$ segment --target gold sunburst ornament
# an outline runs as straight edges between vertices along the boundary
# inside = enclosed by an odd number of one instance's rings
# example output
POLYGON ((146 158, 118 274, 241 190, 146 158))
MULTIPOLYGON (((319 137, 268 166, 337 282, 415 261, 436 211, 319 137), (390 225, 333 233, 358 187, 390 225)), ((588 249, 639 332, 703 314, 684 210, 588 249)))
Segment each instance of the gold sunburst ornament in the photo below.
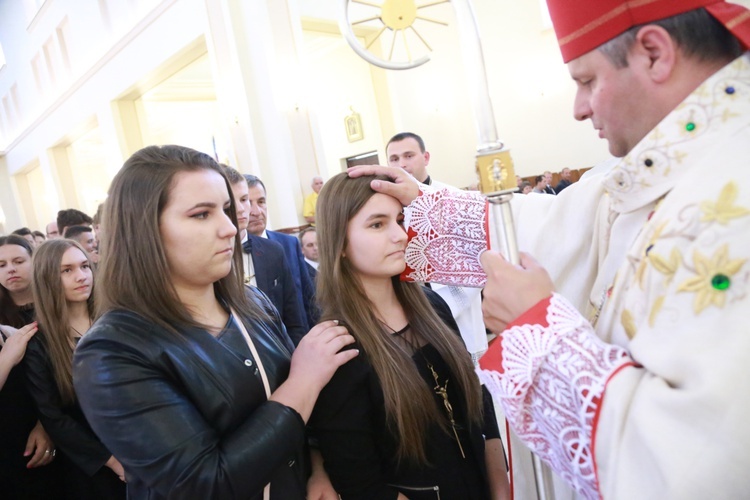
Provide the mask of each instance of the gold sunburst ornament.
MULTIPOLYGON (((362 18, 347 20, 346 31, 342 30, 345 34, 353 27, 375 24, 378 30, 374 36, 368 38, 366 45, 358 53, 369 62, 388 69, 406 69, 420 65, 430 59, 426 57, 415 57, 413 53, 426 50, 431 53, 432 49, 426 37, 418 28, 421 21, 446 26, 447 22, 428 15, 425 9, 441 4, 449 3, 451 0, 435 0, 419 4, 414 0, 384 0, 379 2, 371 0, 344 0, 352 4, 357 4, 378 10, 362 18), (387 60, 382 60, 368 51, 377 40, 381 39, 387 30, 391 35, 387 60), (407 62, 394 61, 394 55, 398 53, 406 56, 407 62), (411 46, 407 34, 411 34, 412 43, 416 42, 420 47, 411 46), (403 47, 397 52, 399 46, 403 47)), ((389 43, 386 39, 385 44, 389 43)))

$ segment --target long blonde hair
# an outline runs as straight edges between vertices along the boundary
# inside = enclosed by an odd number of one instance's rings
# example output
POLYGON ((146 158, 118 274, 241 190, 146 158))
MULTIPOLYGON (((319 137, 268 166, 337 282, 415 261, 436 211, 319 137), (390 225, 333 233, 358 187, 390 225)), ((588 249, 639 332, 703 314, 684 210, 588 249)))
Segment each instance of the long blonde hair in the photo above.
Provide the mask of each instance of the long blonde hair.
MULTIPOLYGON (((369 186, 374 177, 349 178, 345 172, 330 179, 322 188, 317 203, 317 226, 320 264, 318 270, 317 293, 324 317, 342 320, 360 345, 379 379, 384 395, 387 423, 398 437, 397 460, 405 459, 420 464, 428 464, 425 449, 426 429, 436 422, 447 428, 447 419, 439 409, 431 392, 419 373, 408 351, 390 335, 374 312, 375 308, 367 296, 360 280, 350 261, 342 256, 348 245, 347 236, 348 223, 361 209, 374 193, 369 186), (346 300, 342 300, 341 290, 347 290, 346 300)), ((397 298, 404 310, 412 330, 434 347, 450 368, 463 398, 469 420, 479 424, 482 414, 481 391, 470 356, 456 334, 437 315, 419 284, 400 282, 397 275, 392 281, 397 298)))
MULTIPOLYGON (((77 241, 66 239, 53 239, 45 242, 33 253, 33 279, 32 286, 37 322, 42 336, 45 341, 56 384, 64 403, 69 404, 75 402, 76 397, 73 385, 72 362, 74 347, 70 337, 70 321, 67 301, 61 275, 61 263, 63 255, 69 248, 78 248, 92 266, 88 255, 77 241)), ((87 301, 89 319, 94 317, 94 294, 95 288, 92 281, 91 293, 87 301)))

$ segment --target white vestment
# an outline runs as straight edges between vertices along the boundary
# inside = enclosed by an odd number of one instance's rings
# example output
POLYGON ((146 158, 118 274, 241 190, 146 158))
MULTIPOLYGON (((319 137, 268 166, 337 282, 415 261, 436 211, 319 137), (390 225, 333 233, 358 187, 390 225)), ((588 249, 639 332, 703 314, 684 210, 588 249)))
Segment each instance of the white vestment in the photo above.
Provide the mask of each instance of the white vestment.
MULTIPOLYGON (((679 105, 607 174, 588 176, 555 197, 518 196, 513 201, 520 250, 533 254, 549 271, 559 294, 529 310, 508 328, 484 357, 498 363, 482 375, 498 392, 508 418, 520 437, 585 497, 612 499, 661 499, 746 498, 750 489, 750 389, 750 294, 750 56, 748 52, 709 78, 679 105)), ((417 280, 429 274, 446 283, 481 286, 484 280, 477 258, 489 240, 486 230, 487 205, 473 194, 426 190, 412 205, 412 227, 419 229, 407 248, 407 263, 417 280)))

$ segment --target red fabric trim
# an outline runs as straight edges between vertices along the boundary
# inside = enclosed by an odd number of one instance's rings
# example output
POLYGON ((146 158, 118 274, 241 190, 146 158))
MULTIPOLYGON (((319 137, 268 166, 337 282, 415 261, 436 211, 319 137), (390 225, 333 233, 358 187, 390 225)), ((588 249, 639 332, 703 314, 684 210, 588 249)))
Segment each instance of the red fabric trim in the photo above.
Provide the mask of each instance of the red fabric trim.
MULTIPOLYGON (((404 271, 399 275, 399 281, 410 282, 414 281, 408 276, 416 270, 412 269, 408 264, 405 267, 404 271)), ((407 230, 407 246, 413 239, 419 234, 410 227, 407 230)), ((420 188, 419 192, 418 197, 424 195, 424 193, 420 188)))
POLYGON ((515 326, 519 326, 527 324, 537 324, 547 328, 549 325, 547 318, 547 311, 552 297, 551 295, 546 298, 541 300, 506 326, 506 330, 507 330, 515 326))
MULTIPOLYGON (((549 326, 546 315, 552 296, 549 296, 533 306, 506 327, 506 331, 512 327, 527 324, 538 324, 544 327, 549 326)), ((479 364, 482 369, 495 371, 502 374, 504 371, 502 363, 503 358, 502 351, 502 333, 490 342, 488 349, 480 359, 479 364)))
POLYGON ((479 360, 479 365, 482 370, 492 370, 502 374, 504 371, 502 364, 502 334, 499 335, 489 343, 488 349, 479 360))
POLYGON ((724 2, 705 7, 707 11, 730 31, 734 36, 738 38, 746 50, 750 49, 750 11, 742 6, 724 2))
POLYGON ((591 448, 592 459, 594 468, 596 487, 601 499, 601 490, 599 482, 598 466, 596 459, 596 452, 595 448, 596 444, 596 437, 601 409, 602 408, 607 386, 614 376, 620 373, 625 367, 640 367, 637 363, 631 361, 624 364, 615 369, 606 380, 602 394, 593 401, 592 402, 596 405, 596 409, 592 423, 591 448))

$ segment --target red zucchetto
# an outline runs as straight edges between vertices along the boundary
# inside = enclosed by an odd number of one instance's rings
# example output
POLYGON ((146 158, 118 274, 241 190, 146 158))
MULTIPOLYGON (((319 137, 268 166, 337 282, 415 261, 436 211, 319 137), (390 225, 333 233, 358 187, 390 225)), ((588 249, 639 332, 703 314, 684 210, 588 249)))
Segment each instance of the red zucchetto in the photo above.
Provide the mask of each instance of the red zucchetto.
POLYGON ((750 11, 742 6, 718 0, 546 0, 564 60, 566 63, 596 48, 632 27, 662 19, 703 7, 739 39, 747 49, 750 45, 750 11))

